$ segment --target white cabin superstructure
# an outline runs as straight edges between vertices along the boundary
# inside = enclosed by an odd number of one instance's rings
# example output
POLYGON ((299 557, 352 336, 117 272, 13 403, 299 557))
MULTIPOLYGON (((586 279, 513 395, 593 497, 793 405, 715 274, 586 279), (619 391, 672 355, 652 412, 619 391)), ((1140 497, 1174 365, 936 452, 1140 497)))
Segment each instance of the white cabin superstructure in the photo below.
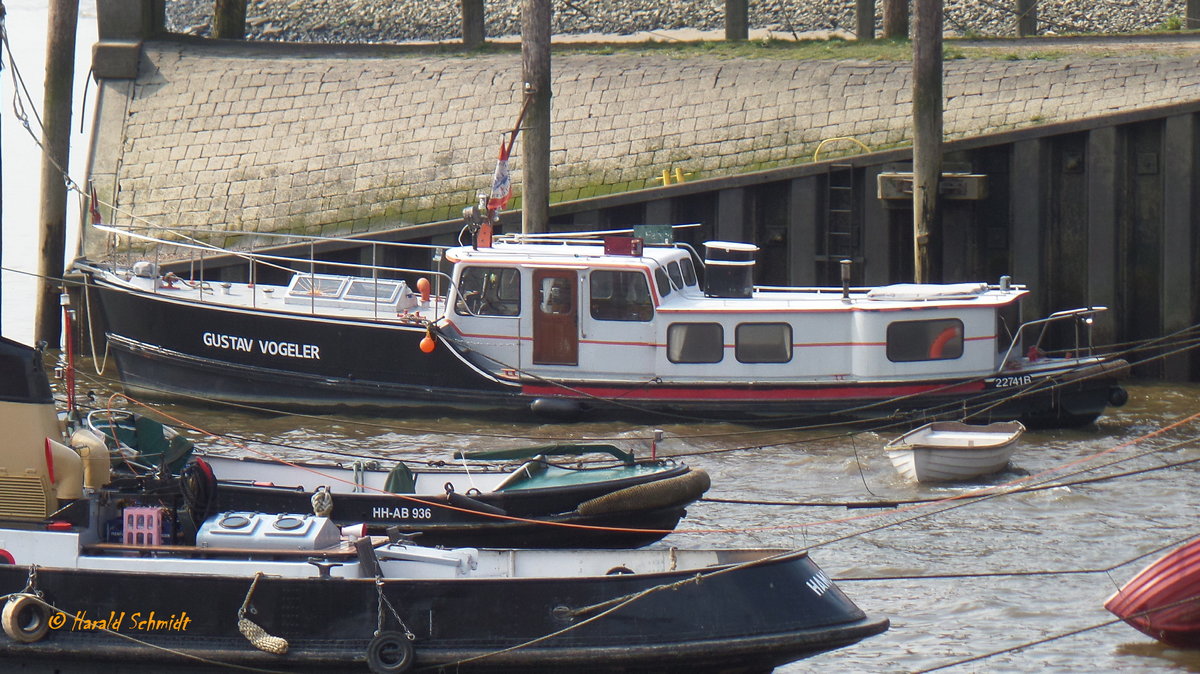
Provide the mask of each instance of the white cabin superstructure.
POLYGON ((722 297, 702 289, 688 247, 648 246, 624 255, 598 244, 499 241, 491 248, 454 248, 445 255, 456 267, 444 332, 493 363, 498 374, 570 381, 655 382, 669 384, 875 382, 925 381, 932 377, 985 376, 1001 370, 1020 323, 1018 301, 1028 293, 1024 287, 1006 284, 905 285, 868 289, 754 289, 748 296, 722 297))

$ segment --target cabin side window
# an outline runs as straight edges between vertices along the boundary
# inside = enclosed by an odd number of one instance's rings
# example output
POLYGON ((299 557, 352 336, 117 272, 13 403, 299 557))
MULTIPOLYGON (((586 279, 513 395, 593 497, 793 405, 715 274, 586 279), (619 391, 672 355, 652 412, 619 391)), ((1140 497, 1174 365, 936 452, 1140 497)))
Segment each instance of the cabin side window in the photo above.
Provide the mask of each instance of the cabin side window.
POLYGON ((737 325, 735 333, 735 354, 738 361, 745 363, 788 363, 792 357, 792 329, 789 323, 744 323, 737 325))
POLYGON ((617 321, 649 321, 653 316, 653 307, 645 275, 640 272, 628 271, 594 270, 589 274, 590 304, 591 315, 594 319, 617 321))
POLYGON ((963 355, 963 323, 957 319, 939 319, 937 320, 907 321, 894 322, 888 325, 886 350, 888 359, 893 362, 906 362, 956 359, 963 355))
POLYGON ((456 313, 463 315, 496 316, 517 316, 520 312, 520 275, 518 270, 513 268, 479 267, 465 267, 459 278, 457 300, 455 304, 456 313))
POLYGON ((724 346, 723 341, 723 327, 718 323, 674 323, 669 326, 667 332, 667 356, 672 363, 717 363, 723 359, 724 346))

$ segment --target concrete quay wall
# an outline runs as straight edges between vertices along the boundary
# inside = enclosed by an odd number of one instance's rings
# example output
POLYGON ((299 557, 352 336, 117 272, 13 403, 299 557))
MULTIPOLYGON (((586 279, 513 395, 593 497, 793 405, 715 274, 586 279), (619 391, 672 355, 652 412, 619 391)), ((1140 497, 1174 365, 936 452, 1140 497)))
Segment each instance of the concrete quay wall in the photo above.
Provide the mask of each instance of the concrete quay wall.
MULTIPOLYGON (((107 220, 121 224, 198 227, 232 231, 344 234, 455 218, 490 182, 500 138, 513 127, 520 105, 520 54, 432 54, 383 48, 336 51, 308 46, 161 41, 144 43, 136 80, 103 79, 91 173, 107 220)), ((903 145, 910 137, 911 67, 908 62, 808 61, 774 58, 736 59, 650 52, 556 53, 553 62, 552 185, 554 202, 655 186, 663 169, 681 168, 694 181, 809 161, 822 139, 851 136, 874 149, 903 145)), ((1200 95, 1200 56, 1138 54, 1123 56, 1070 55, 1047 59, 969 58, 945 62, 946 135, 952 138, 1193 100, 1200 95)), ((512 162, 518 197, 521 179, 519 143, 512 162)), ((822 151, 822 159, 851 146, 844 140, 822 151)))

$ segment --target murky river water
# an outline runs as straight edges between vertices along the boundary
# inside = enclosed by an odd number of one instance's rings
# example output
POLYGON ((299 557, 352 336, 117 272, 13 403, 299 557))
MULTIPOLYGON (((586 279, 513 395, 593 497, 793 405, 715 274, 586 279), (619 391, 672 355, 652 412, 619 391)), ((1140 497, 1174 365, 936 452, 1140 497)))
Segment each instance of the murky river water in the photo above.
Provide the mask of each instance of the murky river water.
MULTIPOLYGON (((1008 471, 971 486, 933 487, 907 482, 898 475, 881 449, 896 433, 759 430, 722 424, 667 426, 659 455, 686 455, 685 462, 711 473, 710 498, 810 504, 772 505, 701 502, 691 507, 679 530, 659 544, 683 547, 806 547, 826 572, 838 583, 868 614, 891 619, 890 631, 856 645, 784 667, 780 672, 914 672, 957 664, 952 671, 1200 671, 1200 653, 1168 649, 1121 623, 1089 629, 1114 619, 1101 605, 1112 592, 1156 556, 1110 568, 1200 531, 1200 418, 1152 436, 1156 431, 1200 413, 1200 385, 1130 385, 1130 402, 1085 429, 1027 432, 1008 471), (989 485, 1065 483, 1147 469, 1139 474, 990 498, 886 508, 847 508, 836 504, 948 498, 989 485), (988 655, 1028 644, 1020 651, 988 655)), ((162 409, 199 428, 249 438, 248 450, 303 454, 257 443, 267 442, 409 459, 445 459, 453 449, 530 444, 530 438, 622 438, 642 456, 648 453, 651 428, 612 424, 536 425, 499 420, 343 418, 272 416, 164 404, 162 409)), ((208 440, 213 449, 230 445, 208 440)))

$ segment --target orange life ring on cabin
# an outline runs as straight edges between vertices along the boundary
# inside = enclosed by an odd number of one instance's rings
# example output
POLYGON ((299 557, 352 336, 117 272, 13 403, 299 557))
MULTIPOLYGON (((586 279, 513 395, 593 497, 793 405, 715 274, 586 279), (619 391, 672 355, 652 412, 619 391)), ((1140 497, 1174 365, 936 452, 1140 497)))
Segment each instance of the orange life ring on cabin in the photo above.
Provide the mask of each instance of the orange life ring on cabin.
POLYGON ((945 358, 943 352, 947 344, 955 338, 960 336, 959 328, 955 326, 951 326, 944 329, 933 341, 930 346, 928 354, 930 359, 941 359, 945 358))

